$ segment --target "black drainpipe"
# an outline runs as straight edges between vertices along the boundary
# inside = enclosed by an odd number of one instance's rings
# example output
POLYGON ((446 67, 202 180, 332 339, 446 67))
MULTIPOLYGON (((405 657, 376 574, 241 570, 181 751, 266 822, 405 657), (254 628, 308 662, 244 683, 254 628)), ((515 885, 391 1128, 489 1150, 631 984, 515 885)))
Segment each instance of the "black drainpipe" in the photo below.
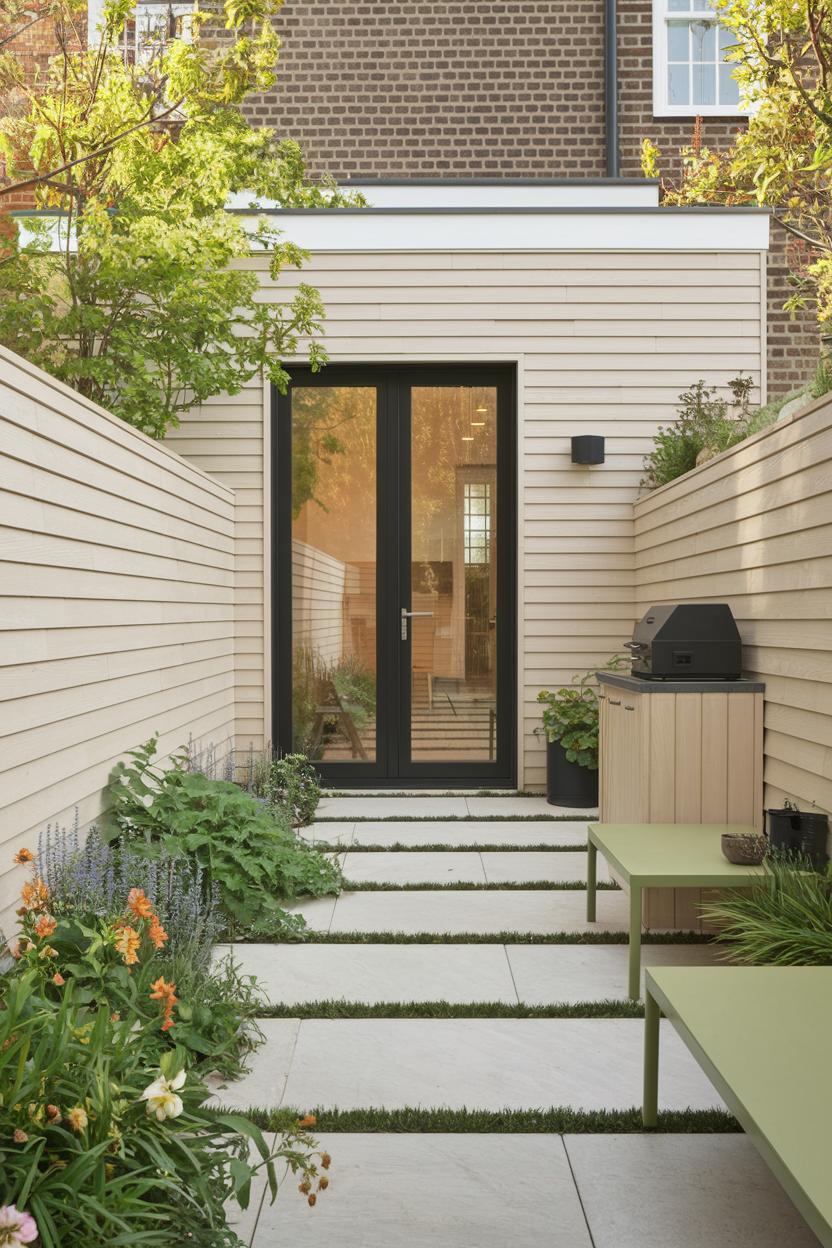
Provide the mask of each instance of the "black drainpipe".
POLYGON ((618 178, 620 174, 618 103, 617 19, 616 0, 604 0, 605 10, 605 132, 606 154, 606 176, 610 178, 618 178))

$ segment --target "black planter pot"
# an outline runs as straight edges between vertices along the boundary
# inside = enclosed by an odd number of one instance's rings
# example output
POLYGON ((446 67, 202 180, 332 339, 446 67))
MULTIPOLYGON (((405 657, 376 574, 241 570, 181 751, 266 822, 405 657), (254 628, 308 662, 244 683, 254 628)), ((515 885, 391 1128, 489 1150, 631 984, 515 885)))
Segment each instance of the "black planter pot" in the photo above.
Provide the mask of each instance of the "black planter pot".
POLYGON ((767 810, 769 839, 772 848, 809 859, 817 870, 824 868, 828 861, 827 845, 828 829, 828 816, 824 814, 805 812, 788 809, 767 810))
POLYGON ((547 800, 550 805, 579 808, 594 808, 598 802, 598 771, 588 769, 566 759, 566 752, 560 742, 547 742, 547 800))

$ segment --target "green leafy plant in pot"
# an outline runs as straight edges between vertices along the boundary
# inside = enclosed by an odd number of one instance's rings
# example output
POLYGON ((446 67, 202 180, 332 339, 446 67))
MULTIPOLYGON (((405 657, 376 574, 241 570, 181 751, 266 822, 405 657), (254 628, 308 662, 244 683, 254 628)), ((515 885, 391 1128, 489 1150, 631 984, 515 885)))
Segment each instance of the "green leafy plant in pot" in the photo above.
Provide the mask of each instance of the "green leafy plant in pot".
MULTIPOLYGON (((547 740, 547 801, 553 805, 587 808, 596 806, 598 801, 599 730, 599 703, 594 668, 573 678, 572 684, 554 691, 540 690, 537 701, 544 706, 542 727, 547 740)), ((626 661, 624 656, 615 655, 602 670, 620 670, 626 661)))

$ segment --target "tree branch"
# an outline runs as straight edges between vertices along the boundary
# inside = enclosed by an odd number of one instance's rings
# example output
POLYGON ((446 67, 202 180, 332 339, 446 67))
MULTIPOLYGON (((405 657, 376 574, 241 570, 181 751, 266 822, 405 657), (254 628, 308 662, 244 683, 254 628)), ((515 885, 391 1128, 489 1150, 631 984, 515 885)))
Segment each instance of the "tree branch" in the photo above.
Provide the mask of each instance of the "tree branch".
POLYGON ((52 170, 0 188, 0 196, 43 183, 87 161, 103 156, 113 149, 125 138, 143 128, 156 123, 173 114, 184 103, 184 96, 160 114, 149 116, 117 135, 99 148, 52 170))

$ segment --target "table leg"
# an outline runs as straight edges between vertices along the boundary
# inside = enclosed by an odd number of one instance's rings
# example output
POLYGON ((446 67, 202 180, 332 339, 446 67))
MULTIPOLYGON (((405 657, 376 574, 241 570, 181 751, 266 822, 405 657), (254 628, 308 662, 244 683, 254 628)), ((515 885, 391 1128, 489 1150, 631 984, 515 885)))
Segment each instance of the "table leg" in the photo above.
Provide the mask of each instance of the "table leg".
POLYGON ((640 994, 641 944, 642 910, 642 889, 631 881, 630 886, 629 958, 629 982, 628 991, 630 999, 638 1001, 640 994))
POLYGON ((652 1128, 657 1125, 660 1018, 660 1008, 646 988, 645 995, 644 1069, 643 1090, 643 1124, 645 1128, 652 1128))
POLYGON ((597 871, 597 846, 588 838, 587 849, 587 880, 586 913, 587 921, 593 923, 596 919, 596 893, 597 871))

